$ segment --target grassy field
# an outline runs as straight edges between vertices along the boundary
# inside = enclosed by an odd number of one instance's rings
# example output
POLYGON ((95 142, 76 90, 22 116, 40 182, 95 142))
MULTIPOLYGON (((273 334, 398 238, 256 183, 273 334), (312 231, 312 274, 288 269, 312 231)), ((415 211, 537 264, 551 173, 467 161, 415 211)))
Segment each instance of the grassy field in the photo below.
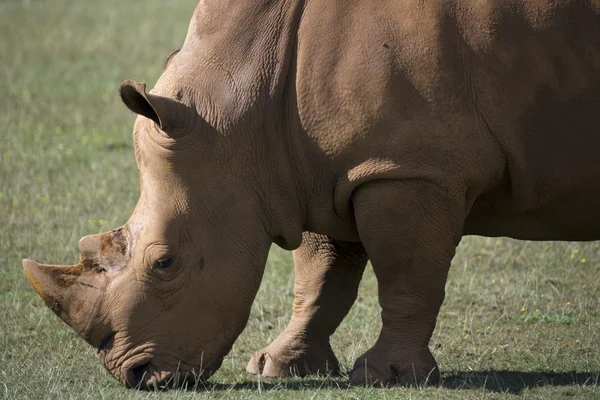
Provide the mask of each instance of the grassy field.
MULTIPOLYGON (((77 241, 82 235, 109 230, 126 222, 138 198, 138 182, 131 139, 133 116, 121 103, 116 90, 122 80, 131 78, 152 84, 159 77, 164 57, 182 43, 196 0, 114 0, 76 2, 63 0, 0 0, 0 398, 205 398, 423 398, 464 399, 487 398, 600 398, 600 251, 598 243, 538 243, 471 237, 463 239, 451 271, 446 298, 431 345, 443 371, 443 384, 435 387, 377 389, 348 387, 346 378, 263 380, 243 372, 251 353, 273 340, 289 320, 293 295, 292 255, 273 247, 262 286, 253 307, 250 322, 218 373, 198 392, 143 393, 124 389, 96 362, 92 350, 45 307, 23 275, 20 260, 26 256, 44 262, 71 264, 77 260, 77 241)), ((380 326, 374 275, 368 267, 356 304, 333 338, 333 345, 343 367, 349 370, 354 360, 374 342, 380 326)))

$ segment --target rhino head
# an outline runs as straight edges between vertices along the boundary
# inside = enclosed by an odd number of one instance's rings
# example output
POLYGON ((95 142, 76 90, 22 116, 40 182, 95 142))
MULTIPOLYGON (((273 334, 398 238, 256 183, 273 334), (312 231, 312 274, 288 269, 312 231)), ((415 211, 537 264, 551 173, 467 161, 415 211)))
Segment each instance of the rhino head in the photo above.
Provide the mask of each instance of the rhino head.
MULTIPOLYGON (((84 237, 79 241, 80 263, 70 266, 46 265, 30 260, 22 261, 26 275, 47 306, 96 349, 99 360, 112 375, 128 387, 149 388, 186 384, 207 378, 217 370, 247 321, 252 303, 258 289, 271 243, 275 241, 287 248, 297 247, 301 239, 301 229, 297 224, 289 237, 276 221, 279 210, 269 201, 284 193, 267 193, 270 178, 290 182, 283 171, 268 174, 267 151, 256 146, 263 140, 249 140, 249 136, 231 128, 231 120, 221 121, 193 87, 172 69, 174 73, 165 72, 153 90, 147 94, 144 84, 126 80, 121 86, 121 97, 128 108, 138 114, 134 127, 134 149, 140 177, 140 198, 131 217, 124 226, 109 232, 84 237)), ((289 214, 294 205, 293 196, 283 212, 289 214)))

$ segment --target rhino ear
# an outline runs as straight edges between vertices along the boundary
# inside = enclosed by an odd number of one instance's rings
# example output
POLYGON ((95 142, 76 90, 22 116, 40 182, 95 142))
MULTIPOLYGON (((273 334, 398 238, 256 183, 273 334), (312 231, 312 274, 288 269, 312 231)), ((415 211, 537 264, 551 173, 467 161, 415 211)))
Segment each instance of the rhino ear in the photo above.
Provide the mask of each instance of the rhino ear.
POLYGON ((181 49, 179 48, 174 50, 166 57, 163 67, 163 73, 167 69, 170 63, 177 54, 179 53, 181 49))
POLYGON ((120 91, 121 99, 130 110, 136 113, 152 120, 165 132, 169 130, 177 127, 178 113, 178 109, 181 104, 174 100, 164 97, 146 93, 146 84, 131 80, 126 80, 121 84, 120 91))

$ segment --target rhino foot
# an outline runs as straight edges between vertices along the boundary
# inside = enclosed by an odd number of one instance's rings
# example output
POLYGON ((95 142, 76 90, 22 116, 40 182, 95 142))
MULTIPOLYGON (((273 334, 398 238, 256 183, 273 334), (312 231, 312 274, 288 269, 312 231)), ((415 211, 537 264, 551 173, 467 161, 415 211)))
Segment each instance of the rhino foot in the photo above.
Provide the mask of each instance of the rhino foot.
POLYGON ((389 348, 389 346, 376 345, 356 360, 350 378, 352 384, 356 385, 379 386, 385 386, 397 384, 404 385, 416 385, 438 383, 440 379, 440 374, 436 361, 428 348, 418 349, 402 349, 394 350, 389 348))
POLYGON ((267 377, 278 377, 297 376, 301 377, 318 374, 338 374, 339 368, 339 363, 329 343, 325 345, 306 344, 300 341, 292 342, 289 341, 285 342, 279 338, 267 347, 258 351, 253 355, 248 364, 246 370, 250 373, 256 375, 261 375, 267 377))

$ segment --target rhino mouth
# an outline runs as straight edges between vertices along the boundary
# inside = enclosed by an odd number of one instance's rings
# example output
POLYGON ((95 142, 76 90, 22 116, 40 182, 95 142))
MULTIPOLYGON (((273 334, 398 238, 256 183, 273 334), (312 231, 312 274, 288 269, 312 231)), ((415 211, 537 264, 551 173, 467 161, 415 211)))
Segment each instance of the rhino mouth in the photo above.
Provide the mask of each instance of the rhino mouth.
POLYGON ((145 357, 133 362, 123 367, 124 371, 123 375, 124 381, 123 383, 129 388, 148 389, 148 383, 153 374, 150 365, 150 357, 145 357))
POLYGON ((189 368, 181 366, 173 369, 165 369, 155 364, 152 356, 146 355, 126 363, 122 368, 122 382, 129 388, 141 390, 166 390, 179 388, 186 390, 195 390, 207 380, 208 380, 221 364, 222 360, 217 360, 208 364, 201 368, 189 368))
POLYGON ((156 345, 148 343, 137 346, 123 343, 121 335, 113 331, 105 335, 99 343, 97 349, 97 356, 100 362, 110 374, 128 388, 148 391, 173 389, 194 390, 204 388, 204 384, 220 367, 224 358, 224 354, 219 355, 212 353, 208 354, 203 352, 192 360, 186 362, 182 356, 163 352, 157 352, 156 345))

